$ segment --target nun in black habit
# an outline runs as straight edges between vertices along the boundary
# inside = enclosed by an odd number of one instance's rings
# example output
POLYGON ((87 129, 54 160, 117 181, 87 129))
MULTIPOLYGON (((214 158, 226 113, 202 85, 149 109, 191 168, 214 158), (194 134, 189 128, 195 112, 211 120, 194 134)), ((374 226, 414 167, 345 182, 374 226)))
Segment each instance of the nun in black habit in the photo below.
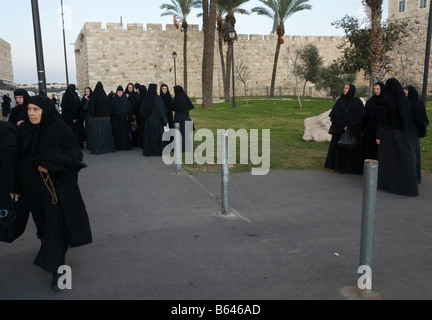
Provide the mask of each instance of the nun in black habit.
POLYGON ((417 159, 417 173, 418 181, 420 184, 422 179, 421 166, 421 153, 420 138, 425 137, 427 133, 427 129, 429 122, 427 115, 426 110, 424 103, 420 99, 418 93, 414 86, 410 85, 406 87, 408 100, 410 101, 411 111, 411 115, 409 133, 410 141, 412 142, 417 159))
POLYGON ((363 103, 359 98, 354 96, 357 88, 352 84, 346 84, 344 88, 344 92, 334 105, 329 115, 332 123, 328 132, 332 135, 325 164, 325 168, 334 170, 341 173, 346 173, 363 174, 363 159, 361 149, 361 136, 362 124, 365 113, 365 109, 363 103), (353 150, 346 150, 338 147, 337 143, 341 136, 348 129, 356 136, 357 144, 353 150))
POLYGON ((130 135, 130 126, 132 121, 133 111, 132 107, 128 99, 124 94, 123 88, 119 86, 116 91, 116 95, 113 99, 113 106, 114 108, 113 113, 111 116, 112 128, 115 150, 132 150, 132 138, 130 135))
MULTIPOLYGON (((182 135, 182 152, 188 152, 191 150, 186 150, 186 145, 190 148, 193 146, 186 144, 186 138, 190 140, 190 137, 186 137, 186 122, 191 122, 190 116, 189 114, 190 110, 194 109, 194 106, 187 95, 182 86, 177 85, 173 87, 175 96, 171 105, 172 109, 175 113, 174 119, 174 123, 179 123, 181 135, 182 135)), ((193 128, 193 124, 192 122, 191 128, 193 128)))
POLYGON ((16 201, 21 197, 25 207, 31 212, 37 229, 37 235, 41 242, 41 247, 33 263, 45 271, 53 274, 52 288, 56 290, 59 276, 57 268, 65 264, 65 256, 68 249, 92 243, 92 235, 88 216, 78 183, 78 172, 87 165, 82 162, 83 154, 70 128, 60 119, 56 117, 54 104, 48 97, 40 95, 31 98, 29 102, 29 121, 18 128, 11 194, 11 196, 16 201))
POLYGON ((62 115, 61 115, 63 120, 71 129, 75 136, 80 147, 84 148, 85 133, 84 130, 84 111, 78 95, 76 92, 76 85, 70 83, 61 101, 62 115))
POLYGON ((28 93, 25 89, 18 89, 14 91, 14 96, 16 101, 16 105, 11 111, 8 121, 12 123, 17 127, 23 122, 27 120, 28 120, 27 106, 30 99, 30 95, 28 93))
POLYGON ((385 86, 383 82, 377 82, 373 87, 373 96, 368 99, 365 105, 365 116, 363 120, 362 130, 363 134, 362 140, 363 152, 363 160, 372 159, 377 160, 377 146, 376 142, 377 126, 377 122, 376 117, 382 102, 385 86))
POLYGON ((408 130, 410 126, 409 123, 411 115, 410 104, 399 81, 394 78, 390 78, 386 82, 383 102, 379 111, 377 121, 378 121, 377 136, 379 169, 378 172, 378 188, 386 191, 392 193, 410 196, 417 196, 419 192, 418 189, 417 170, 416 163, 417 161, 413 146, 409 138, 408 130))
POLYGON ((169 126, 169 128, 174 128, 174 121, 173 114, 171 108, 172 102, 173 100, 171 94, 169 90, 168 85, 164 84, 162 84, 160 88, 160 95, 161 97, 164 102, 167 112, 167 118, 169 126))
POLYGON ((87 116, 86 123, 88 123, 86 130, 88 130, 88 135, 87 135, 90 152, 97 155, 115 152, 111 121, 111 116, 113 112, 113 106, 112 102, 105 93, 102 82, 98 82, 89 101, 89 108, 87 112, 87 116))
POLYGON ((12 181, 12 176, 13 164, 15 155, 16 137, 16 132, 17 130, 15 125, 7 121, 0 121, 0 187, 0 209, 6 208, 10 202, 10 193, 12 181))
POLYGON ((139 85, 138 92, 139 96, 138 105, 138 110, 135 115, 135 119, 138 131, 133 134, 133 138, 135 142, 135 145, 141 148, 143 148, 144 125, 144 121, 141 116, 139 110, 139 109, 146 97, 148 91, 146 86, 144 85, 139 85))
POLYGON ((150 84, 145 98, 140 108, 140 115, 144 121, 143 148, 143 156, 161 156, 164 145, 162 137, 164 131, 163 126, 167 125, 167 119, 165 106, 163 100, 157 93, 157 84, 150 84))

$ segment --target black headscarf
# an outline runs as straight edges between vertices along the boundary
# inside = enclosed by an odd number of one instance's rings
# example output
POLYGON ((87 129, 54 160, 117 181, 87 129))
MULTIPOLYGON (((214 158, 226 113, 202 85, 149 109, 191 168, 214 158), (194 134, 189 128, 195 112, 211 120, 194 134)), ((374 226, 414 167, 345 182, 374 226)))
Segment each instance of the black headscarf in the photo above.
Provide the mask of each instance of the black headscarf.
POLYGON ((409 130, 410 124, 410 120, 412 116, 410 112, 410 103, 399 81, 395 78, 391 78, 386 81, 385 90, 383 100, 383 106, 384 104, 389 117, 388 119, 389 123, 385 124, 393 129, 409 130))
POLYGON ((349 84, 349 88, 350 87, 347 93, 341 95, 342 100, 348 105, 350 104, 353 99, 356 92, 356 88, 354 84, 349 84))
POLYGON ((65 92, 61 102, 62 111, 70 112, 72 113, 76 113, 78 112, 80 107, 80 103, 79 98, 76 92, 76 85, 74 84, 70 84, 65 92))
POLYGON ((160 88, 160 95, 167 109, 167 110, 171 110, 171 104, 173 100, 167 84, 162 84, 160 88), (167 92, 165 94, 162 92, 162 88, 165 87, 167 88, 167 92))
POLYGON ((27 90, 23 89, 18 89, 14 91, 14 97, 21 96, 25 97, 24 98, 23 106, 24 104, 26 107, 30 99, 30 95, 28 94, 27 90))
POLYGON ((114 107, 113 113, 116 114, 132 114, 133 110, 131 105, 125 94, 124 94, 120 97, 118 96, 118 92, 121 91, 123 92, 123 89, 120 85, 117 89, 117 92, 113 99, 113 109, 114 107))
POLYGON ((38 95, 30 98, 29 103, 37 106, 42 109, 42 113, 41 120, 39 124, 33 124, 29 121, 25 122, 25 127, 28 128, 28 134, 24 137, 23 144, 23 152, 29 152, 32 154, 36 154, 39 148, 41 130, 48 126, 53 122, 58 119, 56 116, 56 109, 54 104, 51 99, 44 95, 38 95))
POLYGON ((139 110, 140 114, 143 119, 145 119, 150 115, 152 114, 154 106, 155 106, 155 101, 157 96, 157 84, 151 83, 148 88, 146 95, 139 110))
POLYGON ((427 128, 429 121, 426 111, 426 108, 423 102, 419 97, 419 95, 415 87, 409 84, 406 88, 408 89, 408 98, 410 102, 412 114, 413 114, 413 118, 419 137, 423 137, 426 136, 427 128))
POLYGON ((383 99, 385 88, 385 84, 382 82, 378 82, 374 84, 374 86, 379 85, 381 89, 380 95, 373 94, 373 96, 368 99, 365 106, 366 116, 370 117, 374 117, 376 114, 381 105, 383 99))
POLYGON ((98 82, 89 101, 89 105, 88 114, 92 117, 99 117, 110 116, 113 110, 112 101, 108 98, 101 82, 98 82))
POLYGON ((139 96, 138 109, 139 109, 143 102, 147 94, 147 87, 144 85, 140 85, 138 89, 139 91, 139 96))
POLYGON ((194 109, 194 106, 185 92, 182 86, 178 85, 176 85, 175 87, 174 85, 174 90, 175 96, 172 103, 173 107, 173 111, 174 110, 178 112, 187 112, 190 110, 194 109))

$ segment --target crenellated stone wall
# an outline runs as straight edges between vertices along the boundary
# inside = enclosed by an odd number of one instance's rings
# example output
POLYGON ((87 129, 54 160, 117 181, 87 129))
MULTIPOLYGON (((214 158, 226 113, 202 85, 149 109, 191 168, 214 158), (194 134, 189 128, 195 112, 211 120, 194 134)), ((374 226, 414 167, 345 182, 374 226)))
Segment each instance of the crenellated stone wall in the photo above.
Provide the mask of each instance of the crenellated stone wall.
MULTIPOLYGON (((174 85, 174 74, 175 68, 177 84, 183 85, 183 33, 171 25, 166 25, 165 29, 159 24, 147 24, 145 30, 143 24, 127 24, 126 28, 120 23, 107 23, 105 28, 101 23, 93 22, 86 22, 75 43, 77 82, 78 89, 82 92, 85 86, 94 88, 98 80, 102 82, 107 93, 116 89, 118 85, 126 86, 128 82, 145 84, 154 83, 160 84, 166 83, 171 89, 174 85), (176 69, 172 56, 173 51, 177 52, 176 69)), ((244 61, 248 67, 251 75, 248 87, 261 89, 265 91, 261 92, 257 89, 251 94, 260 95, 266 94, 265 88, 270 86, 277 40, 277 35, 245 35, 239 34, 234 47, 235 62, 244 61)), ((310 43, 315 44, 326 66, 341 55, 340 50, 336 47, 343 42, 343 37, 333 36, 285 36, 281 49, 278 64, 276 87, 295 87, 295 78, 293 68, 295 57, 295 51, 310 43)), ((201 78, 203 43, 203 35, 198 25, 190 25, 188 31, 188 57, 187 61, 188 75, 188 94, 192 97, 201 97, 201 78)), ((216 38, 215 51, 214 82, 214 97, 223 97, 223 85, 218 43, 216 38)), ((367 85, 360 75, 356 80, 356 85, 367 85)), ((241 84, 236 82, 236 88, 243 88, 241 84)), ((224 45, 224 56, 228 46, 224 45)), ((239 96, 241 91, 237 89, 239 96)))

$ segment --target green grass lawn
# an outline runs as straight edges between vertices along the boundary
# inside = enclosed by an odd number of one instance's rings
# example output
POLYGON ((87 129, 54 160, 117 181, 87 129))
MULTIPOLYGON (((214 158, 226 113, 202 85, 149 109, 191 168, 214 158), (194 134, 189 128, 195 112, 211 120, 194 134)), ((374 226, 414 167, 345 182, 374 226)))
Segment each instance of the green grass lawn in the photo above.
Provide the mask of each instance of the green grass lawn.
MULTIPOLYGON (((243 100, 237 101, 236 108, 232 108, 231 103, 214 104, 213 108, 205 109, 198 105, 190 113, 197 129, 206 128, 211 130, 215 137, 218 129, 245 129, 249 132, 253 129, 258 129, 261 137, 261 129, 271 129, 271 143, 270 170, 324 170, 324 164, 330 142, 307 142, 303 140, 304 130, 304 120, 309 117, 316 116, 331 109, 335 101, 327 99, 313 99, 303 102, 301 110, 297 100, 249 100, 247 105, 243 100)), ((421 139, 422 157, 422 169, 427 173, 432 172, 432 132, 426 137, 421 139)), ((191 165, 183 165, 184 169, 191 173, 198 172, 211 172, 218 173, 221 169, 221 165, 199 165, 195 163, 191 165)), ((231 167, 230 172, 243 172, 250 171, 252 167, 260 166, 237 164, 231 167)), ((428 117, 432 120, 432 104, 428 104, 428 117)), ((194 150, 203 142, 194 142, 194 150)), ((261 155, 262 144, 260 139, 259 146, 259 155, 261 155)), ((239 139, 237 139, 237 153, 239 153, 239 139)), ((218 150, 215 141, 215 152, 218 150)), ((240 162, 238 156, 236 164, 240 162)))

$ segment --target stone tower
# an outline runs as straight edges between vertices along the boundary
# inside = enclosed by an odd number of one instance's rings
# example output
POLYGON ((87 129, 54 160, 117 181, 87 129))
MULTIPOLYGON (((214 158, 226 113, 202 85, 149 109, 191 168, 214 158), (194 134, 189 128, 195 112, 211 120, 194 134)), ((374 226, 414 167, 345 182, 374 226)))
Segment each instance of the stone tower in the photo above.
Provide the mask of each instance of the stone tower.
MULTIPOLYGON (((406 40, 404 44, 395 48, 395 52, 392 55, 394 62, 392 66, 393 74, 388 74, 388 76, 393 76, 399 79, 403 85, 413 84, 421 94, 422 89, 424 70, 427 33, 430 5, 431 0, 389 0, 388 9, 388 18, 389 22, 399 20, 408 21, 408 28, 410 35, 406 40)), ((431 76, 429 76, 428 87, 428 94, 430 94, 432 86, 431 76)), ((431 68, 428 74, 432 75, 431 68)))

